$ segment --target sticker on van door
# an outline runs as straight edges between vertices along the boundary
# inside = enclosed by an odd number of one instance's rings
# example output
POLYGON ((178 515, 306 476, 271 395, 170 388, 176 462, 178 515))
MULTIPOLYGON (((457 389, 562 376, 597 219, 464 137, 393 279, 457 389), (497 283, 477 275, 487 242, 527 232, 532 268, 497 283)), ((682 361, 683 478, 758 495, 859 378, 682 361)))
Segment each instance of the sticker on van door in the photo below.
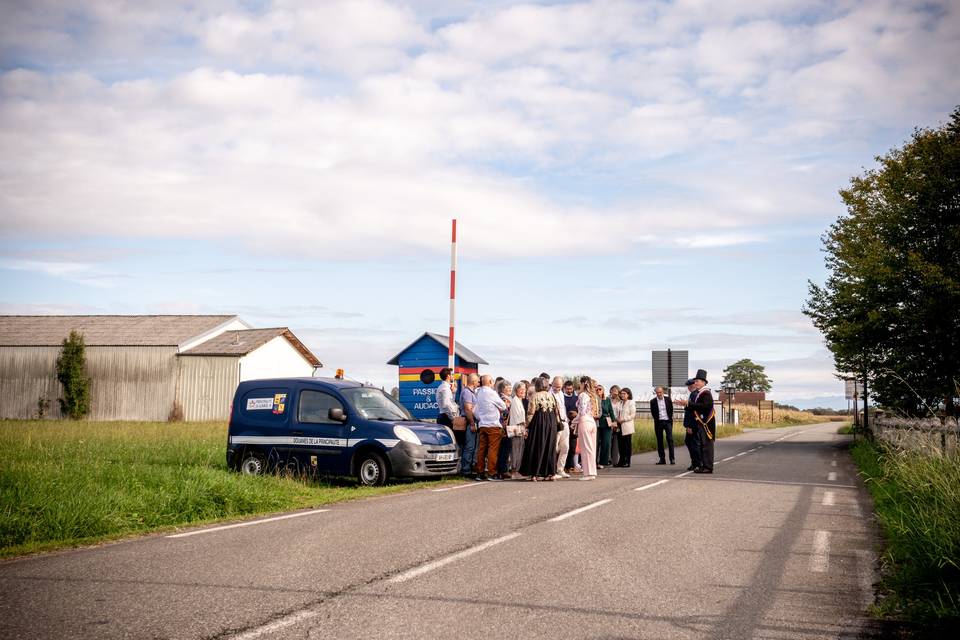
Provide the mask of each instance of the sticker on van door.
POLYGON ((286 393, 278 393, 274 395, 272 408, 274 414, 282 414, 285 409, 285 402, 287 395, 286 393))
POLYGON ((269 410, 274 408, 274 398, 248 398, 246 406, 246 410, 269 410))

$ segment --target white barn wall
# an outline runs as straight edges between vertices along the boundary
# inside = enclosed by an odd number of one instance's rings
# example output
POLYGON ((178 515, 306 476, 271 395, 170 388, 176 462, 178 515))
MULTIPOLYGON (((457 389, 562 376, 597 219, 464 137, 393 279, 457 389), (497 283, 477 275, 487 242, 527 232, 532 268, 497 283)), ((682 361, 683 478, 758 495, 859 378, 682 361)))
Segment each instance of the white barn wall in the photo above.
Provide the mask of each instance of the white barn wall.
POLYGON ((49 403, 46 413, 46 418, 58 418, 60 414, 58 399, 62 389, 56 377, 56 360, 60 351, 60 347, 32 346, 18 346, 16 347, 0 347, 0 419, 29 419, 37 416, 38 398, 45 397, 49 403))
MULTIPOLYGON (((176 348, 149 346, 87 346, 85 350, 86 374, 91 378, 90 393, 91 410, 88 418, 92 420, 166 420, 173 405, 176 370, 176 348)), ((56 377, 56 361, 61 349, 53 346, 18 346, 14 347, 0 347, 0 418, 26 419, 36 417, 38 396, 45 396, 50 403, 46 418, 61 418, 57 400, 61 395, 61 387, 56 377)))
POLYGON ((91 420, 138 420, 157 421, 166 420, 173 406, 176 374, 176 348, 159 346, 93 346, 86 348, 86 369, 91 381, 91 420))
POLYGON ((238 366, 239 358, 235 356, 179 356, 180 375, 178 400, 183 410, 185 420, 192 421, 226 420, 229 416, 231 402, 238 383, 238 366))
POLYGON ((282 336, 277 336, 262 346, 240 359, 240 381, 256 379, 280 377, 309 377, 313 375, 313 365, 309 362, 282 336))

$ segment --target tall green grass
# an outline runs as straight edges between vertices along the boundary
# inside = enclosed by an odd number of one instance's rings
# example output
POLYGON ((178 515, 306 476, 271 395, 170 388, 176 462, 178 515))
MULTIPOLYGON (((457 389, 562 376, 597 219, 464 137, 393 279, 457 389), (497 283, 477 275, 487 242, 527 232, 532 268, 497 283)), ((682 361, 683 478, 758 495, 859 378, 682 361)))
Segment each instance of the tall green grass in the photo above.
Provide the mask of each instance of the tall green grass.
POLYGON ((957 629, 960 622, 960 489, 960 459, 900 451, 880 443, 861 441, 853 446, 853 457, 873 497, 877 516, 886 538, 886 545, 881 557, 883 596, 874 607, 880 616, 920 623, 931 630, 957 629))
POLYGON ((179 423, 1 421, 0 432, 0 557, 97 541, 176 526, 304 507, 404 490, 407 484, 365 489, 346 483, 329 483, 268 476, 246 478, 226 468, 226 425, 222 423, 179 423))

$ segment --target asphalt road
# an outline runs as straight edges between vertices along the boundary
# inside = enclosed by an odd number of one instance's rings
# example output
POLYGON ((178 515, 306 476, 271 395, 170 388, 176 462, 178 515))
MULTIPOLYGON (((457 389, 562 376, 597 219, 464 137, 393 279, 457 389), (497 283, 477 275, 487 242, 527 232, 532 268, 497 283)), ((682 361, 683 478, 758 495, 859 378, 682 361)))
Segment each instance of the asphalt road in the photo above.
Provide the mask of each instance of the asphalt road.
POLYGON ((473 483, 347 503, 238 526, 184 530, 181 536, 158 535, 102 546, 0 563, 0 638, 522 638, 854 638, 865 621, 863 611, 872 598, 877 541, 869 500, 833 423, 753 432, 718 441, 714 476, 686 474, 687 452, 679 449, 677 466, 655 466, 656 454, 636 455, 630 469, 604 469, 597 481, 473 483))

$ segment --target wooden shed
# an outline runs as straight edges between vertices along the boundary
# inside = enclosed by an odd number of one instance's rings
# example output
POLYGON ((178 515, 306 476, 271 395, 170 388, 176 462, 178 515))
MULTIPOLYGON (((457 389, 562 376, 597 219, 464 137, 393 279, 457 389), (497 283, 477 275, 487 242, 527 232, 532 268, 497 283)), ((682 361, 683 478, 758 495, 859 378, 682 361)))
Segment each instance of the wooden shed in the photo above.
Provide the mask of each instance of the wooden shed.
MULTIPOLYGON (((399 366, 399 401, 418 419, 436 418, 438 409, 435 397, 436 390, 440 383, 438 375, 441 369, 448 365, 448 336, 426 332, 386 363, 399 366)), ((478 373, 479 365, 489 363, 474 352, 457 342, 455 346, 455 360, 454 379, 459 381, 463 374, 478 373)))
POLYGON ((0 316, 0 418, 36 418, 40 398, 49 402, 47 417, 59 418, 60 385, 56 378, 56 361, 63 341, 73 329, 83 335, 86 346, 86 371, 91 380, 91 420, 166 420, 177 405, 187 420, 227 419, 234 389, 241 380, 282 375, 309 376, 321 363, 287 328, 255 329, 235 315, 164 315, 134 316, 98 315, 94 316, 0 316))

